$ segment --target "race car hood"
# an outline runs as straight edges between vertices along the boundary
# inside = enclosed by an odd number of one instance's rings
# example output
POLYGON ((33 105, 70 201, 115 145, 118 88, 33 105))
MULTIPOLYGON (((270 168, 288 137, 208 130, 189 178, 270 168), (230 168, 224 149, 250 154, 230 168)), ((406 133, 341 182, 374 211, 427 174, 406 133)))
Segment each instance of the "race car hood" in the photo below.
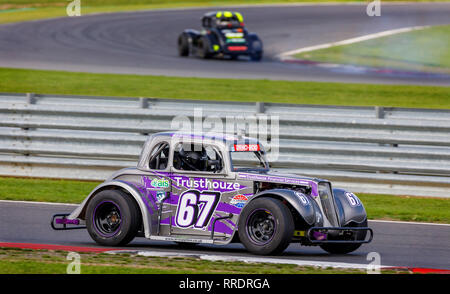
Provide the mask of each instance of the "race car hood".
POLYGON ((311 189, 311 194, 314 196, 318 196, 318 183, 326 180, 324 180, 313 178, 305 177, 293 174, 289 174, 279 173, 271 171, 243 171, 238 173, 237 178, 243 180, 248 180, 264 182, 276 183, 297 185, 304 186, 309 186, 311 189))

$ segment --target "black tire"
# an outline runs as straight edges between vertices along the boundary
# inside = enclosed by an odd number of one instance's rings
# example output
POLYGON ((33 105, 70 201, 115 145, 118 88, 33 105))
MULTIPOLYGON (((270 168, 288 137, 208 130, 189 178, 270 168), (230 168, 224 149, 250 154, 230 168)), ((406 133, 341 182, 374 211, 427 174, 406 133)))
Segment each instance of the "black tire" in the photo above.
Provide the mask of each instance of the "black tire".
POLYGON ((179 56, 185 57, 189 56, 189 43, 188 38, 185 34, 181 34, 178 39, 178 50, 179 56))
POLYGON ((253 61, 261 61, 262 57, 262 52, 255 52, 250 55, 250 59, 253 61))
POLYGON ((211 56, 211 54, 209 50, 209 40, 205 37, 204 36, 199 40, 198 47, 198 51, 199 57, 205 59, 209 59, 211 56))
POLYGON ((256 35, 252 34, 249 37, 249 41, 251 44, 251 48, 250 59, 253 61, 259 61, 262 59, 263 55, 263 45, 261 41, 256 35))
POLYGON ((292 215, 288 207, 278 200, 268 197, 264 197, 253 200, 245 207, 241 213, 238 224, 238 232, 239 238, 248 251, 255 254, 262 255, 277 254, 283 252, 290 244, 294 231, 294 223, 292 215))
POLYGON ((89 202, 86 213, 86 223, 87 229, 92 239, 98 244, 108 246, 122 246, 127 244, 135 238, 138 232, 141 222, 141 215, 137 204, 129 195, 122 191, 118 190, 104 190, 95 195, 93 199, 89 202))
MULTIPOLYGON (((343 244, 326 244, 320 245, 321 248, 329 253, 334 254, 346 254, 354 251, 358 249, 362 244, 360 243, 345 243, 343 244)), ((358 231, 357 234, 357 238, 358 240, 362 240, 366 239, 367 231, 358 231)), ((367 220, 363 222, 358 224, 354 224, 348 227, 367 227, 367 220)))

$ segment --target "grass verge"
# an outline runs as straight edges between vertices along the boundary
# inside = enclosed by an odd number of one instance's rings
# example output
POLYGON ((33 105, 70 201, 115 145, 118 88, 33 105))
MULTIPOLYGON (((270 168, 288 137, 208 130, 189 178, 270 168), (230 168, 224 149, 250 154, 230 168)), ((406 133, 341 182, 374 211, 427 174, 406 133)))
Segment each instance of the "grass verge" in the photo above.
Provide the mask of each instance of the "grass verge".
MULTIPOLYGON (((429 198, 402 196, 363 194, 358 194, 366 209, 369 219, 395 220, 406 221, 430 222, 441 223, 450 223, 450 199, 442 198, 429 198)), ((0 177, 0 199, 5 200, 17 200, 68 203, 81 203, 85 198, 100 182, 92 182, 65 180, 32 179, 24 178, 18 178, 0 177)))
POLYGON ((0 177, 0 200, 17 200, 42 202, 65 203, 72 203, 76 204, 81 203, 100 182, 75 181, 67 180, 62 180, 23 178, 0 177))
POLYGON ((73 72, 0 68, 0 92, 52 94, 85 95, 143 97, 151 97, 188 99, 237 101, 318 104, 364 106, 380 106, 430 108, 450 108, 450 87, 401 85, 385 85, 284 81, 237 79, 201 78, 108 74, 80 73, 73 72))
MULTIPOLYGON (((319 268, 313 267, 282 264, 254 263, 214 261, 201 260, 197 258, 179 257, 147 257, 125 254, 116 254, 80 253, 80 273, 83 274, 246 274, 250 273, 255 274, 364 274, 366 270, 350 269, 319 268)), ((65 274, 68 266, 71 261, 66 260, 67 252, 57 251, 37 250, 6 248, 0 248, 0 274, 65 274)), ((383 269, 382 273, 396 273, 396 271, 384 271, 383 269)))
POLYGON ((445 223, 450 224, 450 199, 446 198, 415 197, 409 196, 378 195, 372 194, 358 194, 358 196, 364 204, 368 215, 369 219, 378 220, 414 221, 419 222, 445 223))
POLYGON ((450 39, 450 25, 437 26, 414 31, 397 34, 347 45, 336 46, 324 49, 306 52, 295 55, 298 58, 330 63, 359 65, 366 66, 428 72, 450 74, 450 39))
MULTIPOLYGON (((145 10, 153 9, 172 8, 207 7, 229 5, 256 4, 283 4, 309 2, 368 2, 365 0, 322 0, 318 1, 308 0, 245 0, 241 1, 235 0, 188 0, 186 1, 180 0, 88 0, 81 0, 81 14, 84 15, 95 13, 106 13, 145 10)), ((56 0, 15 0, 14 2, 9 0, 0 0, 0 23, 6 23, 35 20, 42 19, 67 16, 66 11, 66 7, 72 1, 56 0)), ((414 0, 417 2, 423 2, 426 0, 414 0)), ((396 0, 383 0, 385 2, 396 0)), ((411 2, 411 0, 404 0, 411 2)))

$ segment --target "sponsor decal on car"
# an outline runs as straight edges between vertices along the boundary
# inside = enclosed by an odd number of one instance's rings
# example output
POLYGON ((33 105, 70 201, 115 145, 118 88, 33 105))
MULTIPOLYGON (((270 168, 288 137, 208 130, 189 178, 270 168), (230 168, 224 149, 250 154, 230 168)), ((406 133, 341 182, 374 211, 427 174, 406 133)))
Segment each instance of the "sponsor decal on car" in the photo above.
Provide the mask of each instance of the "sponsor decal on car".
POLYGON ((228 39, 227 38, 226 43, 245 43, 246 41, 245 39, 237 38, 231 38, 233 39, 228 39))
POLYGON ((240 194, 235 196, 231 199, 230 204, 238 208, 242 208, 244 206, 248 199, 245 195, 240 194))
POLYGON ((228 50, 231 51, 245 51, 249 48, 246 46, 228 46, 228 50))
POLYGON ((166 192, 164 191, 157 191, 156 194, 157 201, 160 202, 165 198, 166 194, 166 192))
POLYGON ((244 36, 245 35, 241 32, 229 32, 225 33, 225 36, 228 38, 243 38, 244 36))
POLYGON ((170 186, 169 180, 165 179, 155 178, 151 181, 151 186, 157 188, 166 188, 170 186))
POLYGON ((244 188, 239 183, 235 182, 228 182, 216 180, 211 180, 207 178, 187 178, 180 176, 173 176, 173 178, 176 182, 176 185, 187 188, 202 189, 216 190, 225 191, 232 191, 244 188))
POLYGON ((293 178, 274 176, 272 176, 257 174, 239 173, 238 178, 239 176, 239 179, 259 181, 264 181, 280 183, 292 184, 297 185, 308 186, 311 188, 311 192, 310 196, 315 197, 319 195, 318 192, 318 187, 317 183, 311 180, 305 180, 293 178))
POLYGON ((255 152, 256 151, 260 151, 260 147, 259 144, 234 144, 234 151, 239 152, 251 151, 255 152))

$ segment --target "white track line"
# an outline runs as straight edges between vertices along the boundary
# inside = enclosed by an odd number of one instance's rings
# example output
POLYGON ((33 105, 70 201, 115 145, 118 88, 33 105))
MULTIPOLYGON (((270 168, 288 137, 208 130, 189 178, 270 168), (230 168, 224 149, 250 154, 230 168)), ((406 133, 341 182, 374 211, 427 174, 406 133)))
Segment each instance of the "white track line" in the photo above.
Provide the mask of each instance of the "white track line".
POLYGON ((25 201, 7 200, 0 200, 0 203, 22 204, 32 205, 36 205, 55 206, 79 206, 79 204, 62 203, 50 202, 45 202, 29 201, 25 201))
POLYGON ((431 26, 413 26, 415 27, 410 27, 390 30, 362 36, 335 42, 328 43, 312 46, 289 51, 279 54, 277 57, 282 60, 287 59, 292 55, 298 54, 300 53, 318 50, 342 45, 346 45, 364 41, 368 40, 401 33, 424 29, 431 26))
POLYGON ((450 224, 436 223, 418 222, 400 221, 381 220, 372 220, 368 219, 369 223, 372 222, 385 223, 402 224, 419 225, 425 225, 442 226, 450 226, 450 224))
MULTIPOLYGON (((116 254, 127 253, 150 257, 189 257, 198 258, 202 260, 235 262, 256 263, 286 264, 292 264, 300 266, 310 266, 323 268, 327 268, 331 267, 334 268, 357 269, 367 269, 368 264, 359 264, 335 262, 329 262, 285 259, 279 258, 261 257, 241 256, 219 255, 211 254, 166 252, 162 251, 132 250, 119 250, 115 251, 108 251, 105 253, 116 254)), ((381 265, 380 268, 390 268, 393 266, 387 266, 381 265)))

